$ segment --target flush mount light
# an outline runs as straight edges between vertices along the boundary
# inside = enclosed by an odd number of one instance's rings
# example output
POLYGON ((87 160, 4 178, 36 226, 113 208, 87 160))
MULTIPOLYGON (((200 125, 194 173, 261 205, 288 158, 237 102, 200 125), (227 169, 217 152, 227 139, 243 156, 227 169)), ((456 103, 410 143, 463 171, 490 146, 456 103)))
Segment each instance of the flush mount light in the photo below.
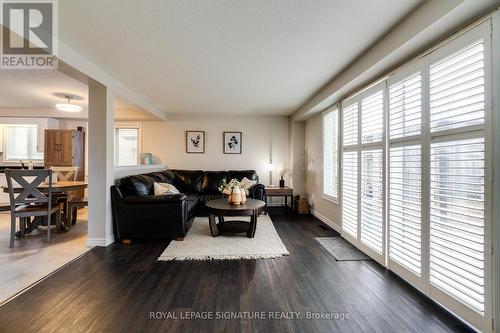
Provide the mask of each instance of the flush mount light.
POLYGON ((58 97, 63 98, 67 100, 67 103, 57 103, 56 106, 57 109, 64 112, 79 112, 83 109, 81 106, 75 104, 71 104, 72 99, 73 100, 79 100, 83 99, 79 96, 67 94, 57 93, 53 94, 58 97))

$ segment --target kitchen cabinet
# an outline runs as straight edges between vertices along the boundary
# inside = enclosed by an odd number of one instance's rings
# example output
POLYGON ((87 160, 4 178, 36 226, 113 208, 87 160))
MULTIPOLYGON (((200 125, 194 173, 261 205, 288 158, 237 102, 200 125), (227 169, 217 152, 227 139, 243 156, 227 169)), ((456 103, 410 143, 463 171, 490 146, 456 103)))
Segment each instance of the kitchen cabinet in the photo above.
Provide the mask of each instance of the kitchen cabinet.
POLYGON ((77 180, 85 180, 85 132, 74 130, 55 130, 47 129, 45 131, 44 164, 46 168, 50 168, 52 166, 78 166, 77 180))

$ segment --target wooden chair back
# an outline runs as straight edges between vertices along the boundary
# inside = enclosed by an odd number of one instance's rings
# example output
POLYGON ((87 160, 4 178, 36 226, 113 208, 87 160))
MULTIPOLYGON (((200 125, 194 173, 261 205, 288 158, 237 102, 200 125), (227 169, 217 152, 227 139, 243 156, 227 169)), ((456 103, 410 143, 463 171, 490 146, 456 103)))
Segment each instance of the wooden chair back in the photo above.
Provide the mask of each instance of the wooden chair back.
POLYGON ((78 171, 78 167, 77 166, 69 167, 60 167, 52 166, 49 168, 53 171, 57 172, 57 180, 60 181, 76 181, 78 171))
POLYGON ((44 169, 42 170, 17 170, 7 169, 5 172, 9 193, 11 207, 11 211, 14 211, 16 205, 29 204, 48 203, 50 208, 52 197, 52 171, 44 169), (49 182, 47 194, 42 193, 38 188, 47 178, 49 182), (21 193, 15 193, 13 181, 17 182, 22 189, 21 193))

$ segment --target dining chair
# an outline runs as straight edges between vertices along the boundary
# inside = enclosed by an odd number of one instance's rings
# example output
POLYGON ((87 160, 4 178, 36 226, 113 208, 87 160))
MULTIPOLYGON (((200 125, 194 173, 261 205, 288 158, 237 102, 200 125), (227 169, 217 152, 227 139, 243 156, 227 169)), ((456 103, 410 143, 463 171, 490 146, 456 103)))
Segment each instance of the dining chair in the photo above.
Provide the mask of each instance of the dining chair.
POLYGON ((69 167, 65 167, 51 166, 50 169, 55 172, 57 173, 57 181, 76 181, 77 174, 79 168, 76 166, 69 167))
POLYGON ((31 217, 47 217, 47 241, 50 242, 51 238, 51 234, 52 214, 56 213, 56 225, 60 228, 61 219, 59 206, 53 202, 52 193, 52 170, 18 170, 6 169, 5 173, 8 187, 10 203, 11 221, 10 248, 14 247, 16 228, 16 219, 19 218, 20 222, 20 236, 23 238, 27 223, 29 223, 31 217), (46 193, 42 193, 38 187, 48 179, 48 185, 46 193), (21 189, 20 193, 16 193, 14 186, 15 181, 21 189))
MULTIPOLYGON (((57 177, 57 181, 76 181, 78 170, 79 169, 77 166, 65 167, 55 166, 51 166, 50 169, 55 173, 57 177)), ((54 198, 56 202, 63 205, 63 211, 66 217, 69 218, 68 215, 70 211, 68 205, 68 201, 75 196, 70 193, 65 192, 61 193, 54 194, 54 198)))

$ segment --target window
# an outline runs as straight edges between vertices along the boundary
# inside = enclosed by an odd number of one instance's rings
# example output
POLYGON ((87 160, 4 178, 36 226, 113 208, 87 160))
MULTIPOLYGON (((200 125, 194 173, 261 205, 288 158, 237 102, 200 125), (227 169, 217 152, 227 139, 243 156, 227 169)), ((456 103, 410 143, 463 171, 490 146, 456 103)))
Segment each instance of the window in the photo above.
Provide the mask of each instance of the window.
POLYGON ((406 277, 415 275, 417 282, 422 275, 422 245, 421 172, 421 146, 422 104, 422 80, 421 69, 424 63, 420 61, 414 65, 389 79, 389 136, 389 264, 389 268, 406 277))
POLYGON ((115 166, 129 166, 138 165, 139 157, 139 137, 140 127, 138 126, 122 125, 124 126, 115 127, 114 133, 115 143, 115 166))
POLYGON ((491 196, 491 129, 488 125, 491 115, 491 24, 488 20, 444 44, 392 74, 377 87, 378 83, 341 103, 343 141, 341 160, 342 169, 341 204, 342 236, 382 264, 481 331, 491 331, 491 300, 486 297, 486 291, 491 289, 491 196))
POLYGON ((382 164, 383 160, 383 153, 381 149, 362 150, 362 159, 361 166, 362 170, 361 187, 361 241, 368 246, 377 252, 382 254, 383 238, 383 168, 382 164))
POLYGON ((337 189, 338 185, 337 166, 338 161, 337 154, 337 125, 338 109, 331 110, 323 115, 323 193, 327 198, 337 199, 337 189))
POLYGON ((343 230, 353 237, 357 237, 358 206, 358 160, 356 151, 345 152, 343 156, 342 175, 343 198, 342 203, 342 226, 343 230))
POLYGON ((38 152, 37 149, 37 125, 31 124, 8 124, 4 126, 4 160, 7 161, 32 160, 43 160, 43 152, 38 152))
POLYGON ((343 103, 343 141, 342 178, 343 191, 342 196, 342 233, 357 246, 367 251, 375 259, 383 262, 385 227, 384 217, 384 155, 384 120, 385 82, 373 86, 343 103))
POLYGON ((347 234, 356 240, 358 236, 358 213, 358 153, 358 102, 348 105, 343 105, 342 113, 343 135, 342 173, 342 199, 341 203, 342 215, 342 230, 343 234, 347 234))
POLYGON ((430 284, 483 316, 485 309, 484 289, 485 290, 485 152, 484 130, 485 110, 484 39, 479 39, 455 51, 432 55, 430 66, 430 126, 432 134, 430 154, 430 284))

